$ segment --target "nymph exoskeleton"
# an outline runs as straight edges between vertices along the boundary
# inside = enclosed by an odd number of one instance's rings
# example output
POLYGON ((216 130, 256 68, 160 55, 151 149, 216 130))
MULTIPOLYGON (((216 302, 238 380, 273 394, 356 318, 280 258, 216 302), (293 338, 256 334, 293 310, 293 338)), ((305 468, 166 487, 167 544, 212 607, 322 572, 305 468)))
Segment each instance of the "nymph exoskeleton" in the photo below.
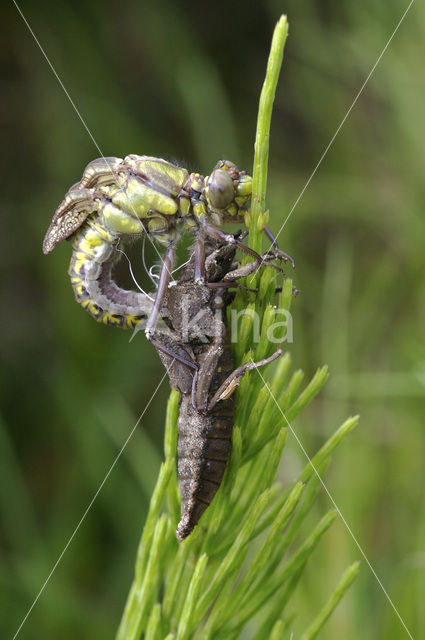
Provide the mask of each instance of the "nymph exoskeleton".
MULTIPOLYGON (((249 205, 252 189, 252 179, 245 171, 241 171, 232 163, 225 160, 218 162, 210 176, 204 177, 161 159, 133 154, 123 159, 113 157, 97 159, 88 164, 79 183, 72 186, 56 211, 43 242, 43 253, 49 253, 60 241, 73 236, 73 251, 69 272, 77 301, 98 321, 127 328, 136 326, 141 318, 138 312, 148 300, 144 294, 134 293, 134 305, 122 305, 122 291, 111 278, 111 268, 121 255, 116 250, 119 241, 147 234, 166 247, 162 262, 157 294, 146 324, 146 335, 150 338, 158 320, 168 286, 175 256, 175 248, 181 231, 191 231, 195 236, 195 259, 194 278, 199 284, 204 281, 205 238, 213 238, 233 243, 255 257, 257 263, 262 262, 259 255, 215 226, 231 221, 242 222, 249 205)), ((280 251, 279 258, 288 259, 287 255, 280 251)), ((265 232, 275 241, 267 227, 265 232)))
POLYGON ((213 251, 207 246, 208 255, 205 261, 205 285, 200 287, 194 280, 196 265, 194 256, 175 284, 168 289, 166 296, 167 323, 170 330, 153 332, 153 341, 168 371, 171 386, 179 390, 181 395, 178 423, 178 471, 181 496, 181 518, 176 532, 179 540, 187 538, 214 497, 221 483, 230 452, 234 409, 232 394, 246 371, 269 363, 282 353, 279 348, 273 356, 256 363, 250 362, 234 370, 226 314, 226 306, 230 300, 228 293, 223 287, 252 272, 257 267, 254 262, 237 269, 233 264, 236 249, 235 244, 226 244, 213 251))

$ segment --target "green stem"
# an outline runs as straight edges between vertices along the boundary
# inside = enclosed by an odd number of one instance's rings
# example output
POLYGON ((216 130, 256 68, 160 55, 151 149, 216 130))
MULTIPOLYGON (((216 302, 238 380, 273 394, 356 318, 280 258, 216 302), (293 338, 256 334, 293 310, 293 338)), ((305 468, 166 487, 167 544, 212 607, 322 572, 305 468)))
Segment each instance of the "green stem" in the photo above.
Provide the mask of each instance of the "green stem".
POLYGON ((253 174, 253 189, 250 226, 250 247, 260 253, 261 249, 261 232, 266 223, 265 203, 267 180, 269 148, 271 118, 276 89, 283 58, 283 52, 288 32, 288 24, 286 16, 282 15, 277 24, 274 31, 265 79, 260 96, 255 143, 253 174))

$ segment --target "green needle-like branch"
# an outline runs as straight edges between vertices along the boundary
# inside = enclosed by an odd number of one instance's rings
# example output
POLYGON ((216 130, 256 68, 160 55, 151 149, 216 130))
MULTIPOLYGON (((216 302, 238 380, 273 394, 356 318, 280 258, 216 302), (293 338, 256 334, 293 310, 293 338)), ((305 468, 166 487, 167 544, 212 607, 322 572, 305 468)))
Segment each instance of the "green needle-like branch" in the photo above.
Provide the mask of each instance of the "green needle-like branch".
POLYGON ((312 640, 317 637, 318 634, 344 595, 351 585, 358 573, 360 566, 360 562, 356 562, 347 568, 340 580, 335 590, 315 619, 301 637, 300 640, 312 640))
POLYGON ((288 33, 288 25, 287 18, 283 14, 276 25, 272 40, 266 75, 260 96, 255 143, 253 174, 253 190, 250 226, 250 246, 257 252, 261 253, 261 231, 267 224, 267 215, 265 210, 269 149, 271 119, 276 89, 283 58, 283 53, 288 33))

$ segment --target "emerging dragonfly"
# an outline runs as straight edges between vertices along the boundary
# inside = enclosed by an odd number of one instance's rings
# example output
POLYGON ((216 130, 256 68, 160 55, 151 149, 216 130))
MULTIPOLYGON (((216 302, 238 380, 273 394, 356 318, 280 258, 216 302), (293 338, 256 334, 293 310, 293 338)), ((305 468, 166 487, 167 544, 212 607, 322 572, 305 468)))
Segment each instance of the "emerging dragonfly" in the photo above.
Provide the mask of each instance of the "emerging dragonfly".
MULTIPOLYGON (((253 255, 257 263, 264 263, 280 270, 269 259, 290 257, 276 249, 263 257, 241 243, 239 237, 227 234, 215 226, 228 221, 241 222, 248 208, 252 189, 252 178, 229 161, 220 161, 207 178, 161 159, 132 155, 124 159, 110 158, 95 160, 87 166, 79 183, 71 187, 56 212, 43 242, 43 253, 49 253, 60 241, 73 236, 73 250, 69 272, 77 301, 98 321, 125 328, 133 328, 140 324, 166 363, 172 385, 182 390, 179 424, 179 473, 182 498, 182 517, 176 534, 180 540, 189 535, 213 497, 221 481, 229 454, 233 420, 231 395, 241 377, 251 364, 233 370, 230 347, 226 335, 225 303, 220 303, 219 289, 234 285, 236 280, 254 270, 256 262, 235 271, 232 262, 237 247, 253 255), (122 239, 137 237, 147 233, 166 247, 157 290, 154 294, 124 290, 113 281, 112 269, 121 254, 117 246, 122 239), (194 252, 187 268, 174 286, 169 287, 177 239, 183 230, 191 230, 195 236, 194 252), (188 298, 189 326, 202 309, 206 315, 205 333, 207 344, 197 341, 196 336, 190 335, 186 344, 180 330, 184 314, 180 301, 188 298), (162 317, 171 333, 162 334, 157 323, 162 317), (211 242, 218 242, 221 248, 211 254, 211 242)), ((279 356, 279 351, 272 357, 251 366, 260 366, 279 356)))
MULTIPOLYGON (((244 171, 240 171, 231 161, 220 160, 209 176, 204 177, 197 173, 189 173, 186 169, 157 158, 132 154, 123 159, 112 157, 96 159, 88 164, 80 181, 71 187, 56 211, 43 242, 43 253, 48 254, 63 240, 74 235, 72 256, 69 273, 77 301, 98 321, 127 328, 136 326, 146 310, 150 309, 145 331, 150 340, 159 318, 168 287, 175 258, 175 248, 181 231, 189 230, 195 234, 194 281, 201 284, 205 282, 205 239, 210 238, 233 244, 252 255, 259 264, 264 260, 261 256, 216 226, 230 221, 241 222, 246 214, 252 191, 252 178, 244 171), (162 262, 158 286, 153 306, 146 294, 124 291, 112 279, 110 270, 120 255, 116 248, 121 239, 136 237, 147 233, 166 247, 162 262)), ((287 254, 279 251, 279 258, 293 262, 287 254)), ((274 237, 266 226, 265 231, 277 249, 274 237)), ((276 265, 267 263, 274 268, 280 270, 276 265)))

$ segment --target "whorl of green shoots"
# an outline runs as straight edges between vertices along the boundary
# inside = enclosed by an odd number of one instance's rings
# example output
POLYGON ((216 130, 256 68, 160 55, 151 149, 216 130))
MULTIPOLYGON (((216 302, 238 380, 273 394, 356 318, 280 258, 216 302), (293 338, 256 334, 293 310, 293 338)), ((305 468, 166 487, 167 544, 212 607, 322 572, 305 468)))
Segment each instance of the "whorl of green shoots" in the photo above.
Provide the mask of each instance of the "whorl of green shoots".
MULTIPOLYGON (((179 393, 172 391, 168 402, 164 446, 165 460, 161 467, 137 554, 134 578, 117 635, 117 640, 190 640, 233 640, 246 637, 247 625, 254 640, 287 638, 294 615, 286 609, 309 558, 337 515, 333 510, 326 513, 309 534, 303 532, 303 524, 321 487, 320 480, 330 462, 330 455, 357 423, 357 418, 348 419, 311 460, 320 477, 309 463, 294 482, 284 490, 274 481, 288 436, 288 425, 317 394, 327 379, 326 367, 319 369, 311 381, 303 387, 303 374, 299 371, 290 374, 290 357, 287 352, 274 366, 274 373, 265 386, 257 371, 248 372, 241 382, 237 394, 231 456, 221 485, 212 503, 191 535, 182 543, 177 542, 175 532, 180 515, 180 507, 176 460, 179 393)), ((277 347, 267 338, 267 331, 273 323, 282 319, 275 312, 275 272, 264 267, 259 273, 256 295, 239 291, 232 306, 234 311, 251 310, 238 316, 238 341, 234 346, 235 366, 252 359, 257 360, 271 355, 277 347), (255 313, 260 319, 259 341, 255 343, 255 313)), ((288 27, 283 16, 277 24, 260 103, 254 170, 254 197, 250 235, 251 239, 264 223, 264 204, 267 173, 268 141, 272 105, 288 27)), ((355 576, 357 565, 353 565, 344 575, 336 590, 304 635, 303 640, 312 640, 323 625, 355 576)), ((287 278, 277 302, 277 308, 289 310, 292 299, 292 282, 287 278)))

